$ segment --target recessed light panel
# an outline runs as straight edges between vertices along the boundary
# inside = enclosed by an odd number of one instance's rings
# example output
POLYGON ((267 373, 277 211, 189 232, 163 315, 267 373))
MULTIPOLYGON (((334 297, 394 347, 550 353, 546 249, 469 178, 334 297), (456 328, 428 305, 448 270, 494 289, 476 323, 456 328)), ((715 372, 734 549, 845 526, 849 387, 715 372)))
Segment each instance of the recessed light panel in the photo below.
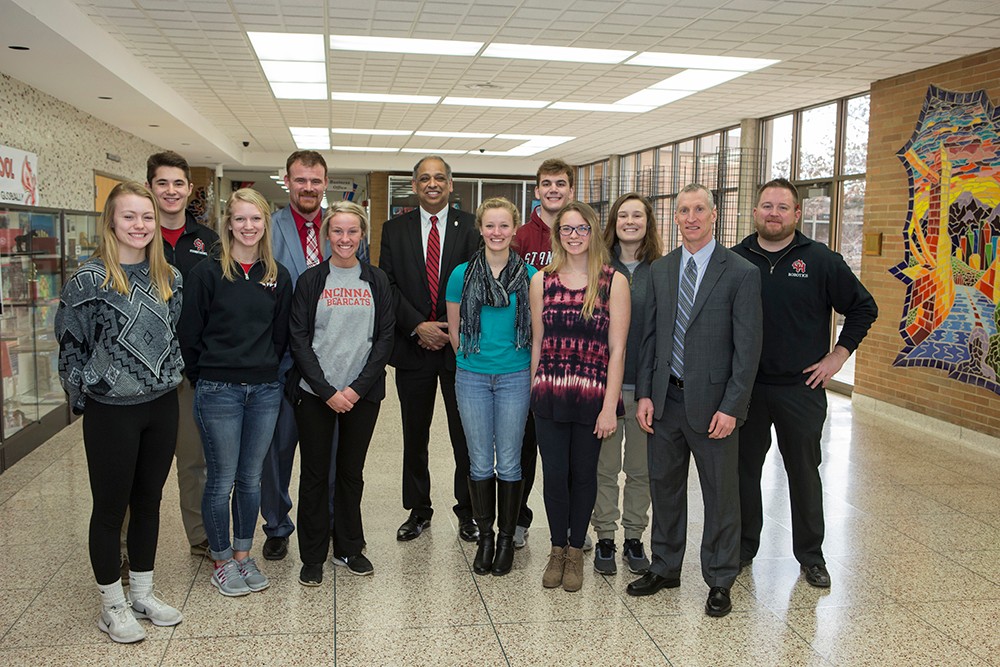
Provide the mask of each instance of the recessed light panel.
POLYGON ((483 98, 447 97, 442 100, 442 104, 451 105, 514 108, 522 108, 537 109, 547 107, 551 102, 547 101, 483 98))
POLYGON ((326 83, 326 65, 322 62, 281 61, 261 60, 260 63, 265 75, 269 82, 312 83, 326 83))
POLYGON ((616 64, 633 55, 634 51, 536 45, 504 43, 492 43, 487 46, 482 55, 486 57, 570 62, 584 63, 616 64))
POLYGON ((647 88, 624 98, 618 101, 618 104, 630 105, 649 106, 658 107, 678 100, 693 94, 695 91, 655 90, 647 88))
POLYGON ((417 136, 426 137, 449 138, 457 138, 462 139, 466 138, 473 139, 491 138, 495 135, 486 133, 449 132, 427 131, 418 131, 414 133, 417 136))
POLYGON ((340 50, 381 52, 432 55, 453 56, 475 56, 483 46, 482 42, 381 37, 348 35, 331 35, 329 45, 332 50, 340 50))
POLYGON ((413 131, 405 130, 390 130, 368 129, 346 128, 333 128, 329 131, 334 134, 362 135, 385 136, 410 136, 413 131))
POLYGON ((672 53, 642 52, 629 60, 624 64, 657 67, 667 67, 681 69, 708 69, 737 70, 747 72, 755 71, 780 62, 779 60, 753 58, 672 53))
POLYGON ((430 148, 404 148, 399 151, 405 153, 417 153, 427 155, 432 155, 436 154, 443 155, 463 155, 470 152, 466 150, 444 149, 430 148))
POLYGON ((648 88, 655 90, 675 90, 698 91, 707 89, 747 74, 747 72, 738 71, 693 69, 689 69, 661 81, 648 88))
POLYGON ((270 82, 274 96, 279 99, 298 99, 323 100, 327 98, 327 89, 325 83, 296 83, 270 82))
POLYGON ((333 92, 330 96, 331 100, 336 101, 359 102, 386 103, 419 104, 437 104, 441 97, 436 96, 410 95, 386 94, 374 94, 339 92, 333 92))
POLYGON ((326 52, 323 34, 256 32, 247 33, 259 60, 325 62, 326 52))
POLYGON ((373 147, 351 146, 336 145, 330 146, 330 150, 350 152, 371 152, 394 153, 398 152, 399 148, 381 147, 373 147))

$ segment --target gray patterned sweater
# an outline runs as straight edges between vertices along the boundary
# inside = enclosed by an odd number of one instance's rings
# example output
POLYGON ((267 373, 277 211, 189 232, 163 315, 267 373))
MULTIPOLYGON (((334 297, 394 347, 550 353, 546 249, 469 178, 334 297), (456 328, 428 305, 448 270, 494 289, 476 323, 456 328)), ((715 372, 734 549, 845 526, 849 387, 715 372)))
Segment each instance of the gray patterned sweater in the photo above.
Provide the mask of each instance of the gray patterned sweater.
POLYGON ((64 286, 55 320, 55 333, 60 345, 59 372, 62 385, 68 394, 70 405, 76 414, 82 414, 88 397, 105 404, 130 405, 152 401, 176 387, 181 382, 183 365, 175 331, 181 308, 182 275, 173 267, 175 295, 164 305, 150 280, 148 263, 123 265, 130 287, 129 295, 122 295, 109 286, 101 287, 107 272, 102 260, 92 259, 80 267, 64 286))

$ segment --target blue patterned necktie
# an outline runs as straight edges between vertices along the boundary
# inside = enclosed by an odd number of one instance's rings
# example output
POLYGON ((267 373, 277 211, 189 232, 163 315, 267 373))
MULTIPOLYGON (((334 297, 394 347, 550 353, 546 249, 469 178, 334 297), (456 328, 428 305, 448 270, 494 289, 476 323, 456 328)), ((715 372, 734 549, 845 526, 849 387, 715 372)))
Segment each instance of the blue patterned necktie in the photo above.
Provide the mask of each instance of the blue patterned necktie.
POLYGON ((678 379, 683 379, 684 367, 684 344, 686 332, 689 323, 694 301, 697 276, 697 264, 692 256, 688 261, 681 282, 678 294, 677 311, 673 336, 673 341, 671 365, 671 371, 678 379))

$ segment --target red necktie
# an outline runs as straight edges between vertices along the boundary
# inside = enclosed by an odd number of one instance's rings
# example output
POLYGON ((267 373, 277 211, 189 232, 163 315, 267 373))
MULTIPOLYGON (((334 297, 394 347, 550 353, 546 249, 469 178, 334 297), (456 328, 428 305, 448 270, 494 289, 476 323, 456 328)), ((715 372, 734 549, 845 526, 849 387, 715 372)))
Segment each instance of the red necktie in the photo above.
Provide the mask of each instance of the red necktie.
POLYGON ((427 243, 426 262, 426 272, 431 302, 431 309, 430 318, 432 321, 437 319, 437 302, 439 287, 439 273, 440 239, 437 224, 438 220, 437 216, 431 216, 430 221, 431 225, 427 243))
POLYGON ((320 259, 317 231, 313 222, 306 221, 305 225, 306 229, 306 263, 308 267, 313 267, 320 263, 320 259))

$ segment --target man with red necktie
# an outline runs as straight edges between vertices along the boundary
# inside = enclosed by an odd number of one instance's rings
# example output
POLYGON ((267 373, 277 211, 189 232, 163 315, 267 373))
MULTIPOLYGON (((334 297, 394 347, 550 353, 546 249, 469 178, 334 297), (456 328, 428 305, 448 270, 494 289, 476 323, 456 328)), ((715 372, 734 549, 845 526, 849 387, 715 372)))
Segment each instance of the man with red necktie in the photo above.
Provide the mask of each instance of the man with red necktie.
POLYGON ((449 434, 455 460, 454 491, 460 538, 473 543, 478 539, 478 530, 473 520, 468 486, 469 456, 455 396, 455 357, 448 337, 443 287, 455 266, 469 260, 479 243, 474 216, 449 206, 449 197, 453 190, 451 168, 440 156, 426 156, 413 169, 412 186, 419 203, 418 208, 385 222, 382 233, 379 266, 388 276, 396 297, 396 332, 394 349, 389 362, 394 368, 403 426, 403 465, 402 496, 404 508, 411 512, 397 532, 397 540, 404 541, 415 539, 429 526, 432 515, 428 461, 428 447, 436 393, 439 381, 446 410, 449 434))

